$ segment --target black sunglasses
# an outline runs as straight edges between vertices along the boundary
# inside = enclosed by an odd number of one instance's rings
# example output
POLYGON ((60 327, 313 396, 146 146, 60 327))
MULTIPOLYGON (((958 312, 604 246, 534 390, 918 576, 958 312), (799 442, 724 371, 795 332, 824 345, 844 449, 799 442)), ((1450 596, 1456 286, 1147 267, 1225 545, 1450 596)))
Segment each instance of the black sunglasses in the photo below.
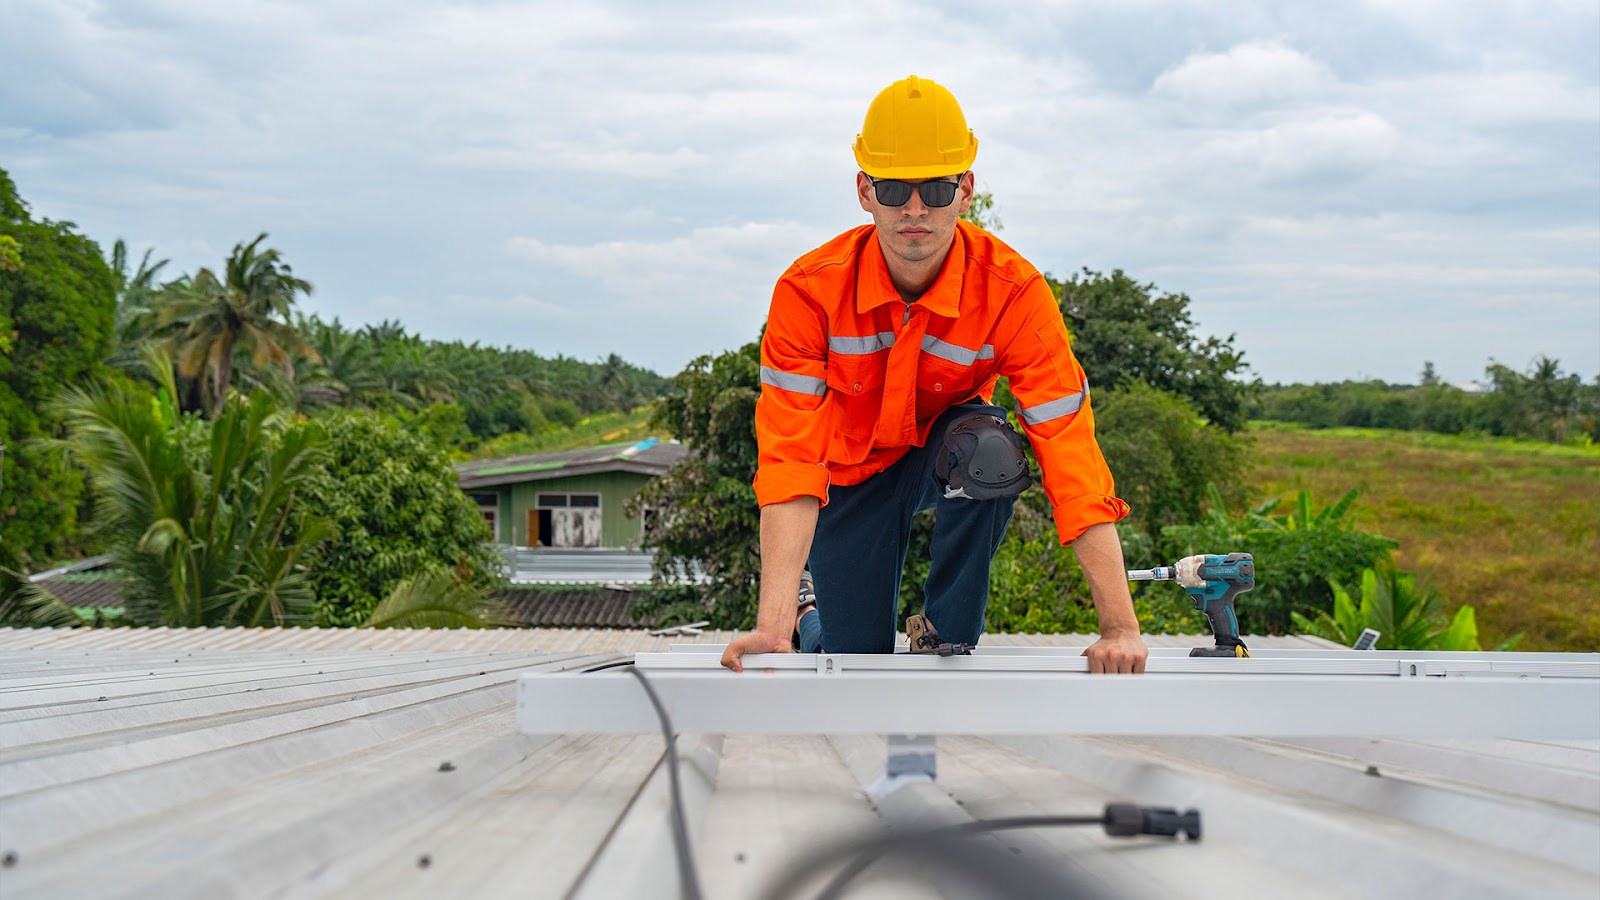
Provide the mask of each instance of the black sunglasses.
POLYGON ((952 205, 961 181, 932 180, 913 183, 905 181, 885 179, 874 179, 868 177, 875 190, 878 202, 884 206, 897 207, 902 206, 908 202, 914 189, 919 193, 923 204, 930 208, 941 208, 952 205))

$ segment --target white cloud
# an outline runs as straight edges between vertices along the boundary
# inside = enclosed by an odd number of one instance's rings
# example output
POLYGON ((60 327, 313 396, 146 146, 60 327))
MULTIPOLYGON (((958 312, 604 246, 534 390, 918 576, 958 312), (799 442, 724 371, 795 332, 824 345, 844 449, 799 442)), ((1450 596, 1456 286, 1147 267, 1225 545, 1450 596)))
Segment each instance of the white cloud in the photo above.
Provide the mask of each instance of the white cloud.
POLYGON ((983 144, 976 170, 1007 224, 1003 236, 1049 272, 1115 268, 1193 296, 1201 322, 1259 337, 1240 345, 1268 378, 1341 378, 1352 368, 1409 378, 1427 349, 1429 327, 1463 309, 1498 310, 1452 339, 1466 377, 1490 354, 1517 359, 1548 351, 1582 372, 1597 370, 1596 255, 1600 98, 1593 0, 1526 6, 1522 0, 1424 0, 1287 7, 1260 0, 1217 6, 1155 0, 1040 3, 816 0, 793 16, 730 0, 479 3, 267 2, 11 0, 0 55, 30 74, 0 85, 0 159, 38 215, 73 221, 104 245, 123 235, 174 259, 169 271, 219 265, 225 249, 264 230, 317 290, 314 309, 355 322, 395 315, 432 337, 528 342, 588 359, 614 352, 664 371, 754 337, 776 278, 797 255, 863 219, 850 194, 850 143, 873 91, 912 70, 954 88, 983 144), (1307 330, 1306 307, 1280 302, 1315 278, 1326 301, 1382 310, 1393 324, 1323 362, 1283 337, 1307 330), (1504 308, 1521 272, 1538 308, 1556 317, 1537 327, 1504 308), (1399 282, 1410 292, 1400 305, 1385 290, 1399 282))
POLYGON ((1152 87, 1153 93, 1184 101, 1211 104, 1243 103, 1290 98, 1320 96, 1336 83, 1336 79, 1327 66, 1278 41, 1256 41, 1241 44, 1221 53, 1197 52, 1157 77, 1152 87))
POLYGON ((599 283, 615 296, 617 307, 625 312, 690 318, 729 309, 764 309, 773 284, 793 259, 831 235, 811 227, 789 223, 750 223, 739 225, 697 228, 685 235, 664 240, 605 241, 582 245, 553 243, 530 237, 515 237, 506 242, 507 253, 531 262, 553 266, 599 283))

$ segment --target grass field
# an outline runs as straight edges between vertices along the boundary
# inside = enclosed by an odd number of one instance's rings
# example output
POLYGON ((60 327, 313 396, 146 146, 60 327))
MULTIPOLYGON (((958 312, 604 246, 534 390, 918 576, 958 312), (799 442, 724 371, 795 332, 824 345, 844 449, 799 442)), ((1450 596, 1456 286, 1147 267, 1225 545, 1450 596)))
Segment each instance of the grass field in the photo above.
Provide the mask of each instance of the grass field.
POLYGON ((1255 478, 1264 498, 1283 497, 1286 505, 1299 489, 1310 489, 1320 508, 1353 487, 1362 490, 1355 507, 1358 527, 1399 541, 1396 558, 1401 568, 1419 573, 1436 584, 1452 606, 1474 604, 1483 645, 1489 648, 1519 631, 1526 634, 1517 650, 1600 651, 1600 449, 1431 434, 1354 429, 1306 430, 1266 423, 1252 429, 1259 457, 1255 478))

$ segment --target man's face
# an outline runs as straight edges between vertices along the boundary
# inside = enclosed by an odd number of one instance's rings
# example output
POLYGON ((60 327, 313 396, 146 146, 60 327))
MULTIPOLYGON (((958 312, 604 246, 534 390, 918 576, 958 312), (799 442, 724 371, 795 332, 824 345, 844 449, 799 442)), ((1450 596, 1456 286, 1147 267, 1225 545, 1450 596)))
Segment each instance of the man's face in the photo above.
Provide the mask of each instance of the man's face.
POLYGON ((975 183, 971 172, 939 179, 906 180, 912 184, 925 180, 942 180, 959 183, 955 202, 942 208, 930 208, 925 205, 918 190, 913 190, 909 199, 902 207, 886 206, 878 201, 871 179, 865 173, 857 172, 858 198, 863 209, 873 216, 880 242, 886 255, 897 257, 907 263, 919 263, 944 253, 951 243, 957 220, 970 207, 975 183))

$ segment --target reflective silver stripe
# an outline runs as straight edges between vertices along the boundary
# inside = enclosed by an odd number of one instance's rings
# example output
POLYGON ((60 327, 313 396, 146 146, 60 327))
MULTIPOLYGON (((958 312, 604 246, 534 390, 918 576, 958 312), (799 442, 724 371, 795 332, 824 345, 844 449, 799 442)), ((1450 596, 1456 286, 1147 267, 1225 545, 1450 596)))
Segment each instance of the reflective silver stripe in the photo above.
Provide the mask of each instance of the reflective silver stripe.
POLYGON ((894 332, 881 332, 875 335, 863 336, 838 336, 830 335, 828 341, 830 353, 845 355, 856 355, 869 354, 892 347, 895 341, 894 332))
POLYGON ((992 359, 994 355, 994 346, 986 343, 977 351, 949 343, 931 336, 925 336, 922 342, 922 351, 962 366, 969 366, 979 359, 992 359))
POLYGON ((1021 408, 1021 416, 1027 424, 1036 425, 1078 412, 1089 395, 1087 385, 1083 391, 1031 407, 1021 408))
POLYGON ((824 394, 826 389, 826 382, 824 378, 808 376, 780 371, 763 365, 760 369, 760 382, 788 391, 820 396, 824 394))

